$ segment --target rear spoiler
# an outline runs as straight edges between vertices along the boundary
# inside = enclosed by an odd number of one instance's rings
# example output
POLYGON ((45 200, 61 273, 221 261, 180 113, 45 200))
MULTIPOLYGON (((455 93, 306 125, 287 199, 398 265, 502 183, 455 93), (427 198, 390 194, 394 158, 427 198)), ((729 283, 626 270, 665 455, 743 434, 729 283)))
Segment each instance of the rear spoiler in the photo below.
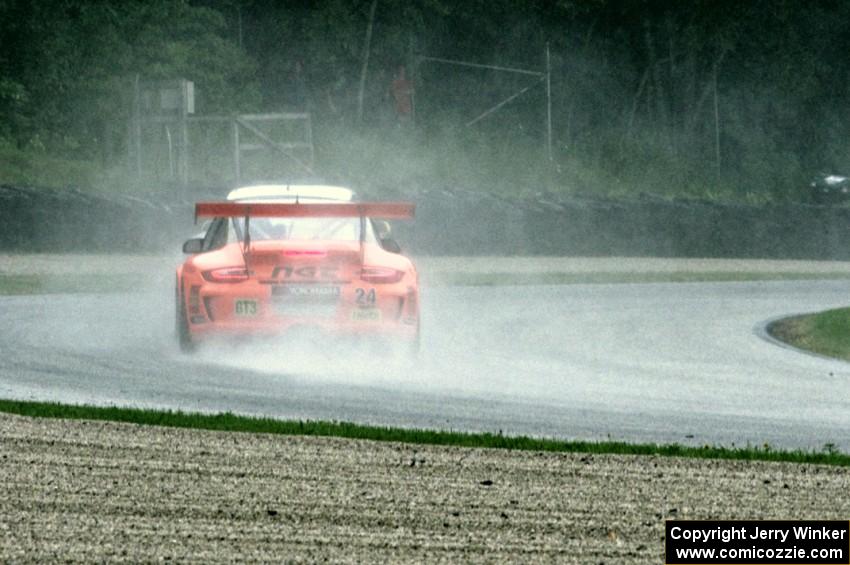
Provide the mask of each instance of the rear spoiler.
POLYGON ((340 203, 255 203, 233 202, 200 202, 195 204, 195 220, 201 217, 362 217, 371 217, 385 219, 410 219, 414 218, 415 204, 402 202, 340 203))
POLYGON ((410 219, 414 218, 415 204, 403 202, 339 203, 255 203, 220 201, 218 202, 200 202, 195 204, 195 222, 200 217, 244 217, 246 226, 242 252, 246 270, 250 272, 249 263, 251 244, 249 223, 251 217, 355 217, 360 219, 360 263, 363 265, 365 229, 366 218, 395 219, 410 219))

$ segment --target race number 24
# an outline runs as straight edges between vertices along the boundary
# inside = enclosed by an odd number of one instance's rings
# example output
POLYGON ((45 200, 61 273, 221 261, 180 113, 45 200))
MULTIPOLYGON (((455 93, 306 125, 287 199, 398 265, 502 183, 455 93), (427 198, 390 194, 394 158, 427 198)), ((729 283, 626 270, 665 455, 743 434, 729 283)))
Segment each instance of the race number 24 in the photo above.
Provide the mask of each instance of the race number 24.
POLYGON ((362 306, 374 306, 376 302, 376 294, 375 289, 371 289, 367 290, 362 288, 356 288, 355 291, 356 301, 357 305, 362 306))

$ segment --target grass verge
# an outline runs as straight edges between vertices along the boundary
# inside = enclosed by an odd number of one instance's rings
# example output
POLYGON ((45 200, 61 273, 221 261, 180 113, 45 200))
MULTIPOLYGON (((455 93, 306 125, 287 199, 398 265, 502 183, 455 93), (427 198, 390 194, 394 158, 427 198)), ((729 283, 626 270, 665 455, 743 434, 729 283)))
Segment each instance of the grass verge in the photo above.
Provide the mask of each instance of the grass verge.
POLYGON ((692 447, 673 444, 636 444, 621 442, 566 441, 486 433, 471 433, 371 426, 342 422, 277 420, 269 418, 240 416, 231 413, 207 414, 115 407, 102 407, 26 401, 0 400, 0 411, 24 416, 50 418, 100 420, 169 427, 220 431, 334 437, 419 444, 535 451, 668 456, 710 459, 774 461, 842 466, 850 466, 850 455, 842 453, 829 443, 820 451, 798 451, 775 450, 766 444, 760 447, 730 448, 712 446, 692 447))
POLYGON ((709 272, 691 271, 674 271, 670 272, 585 272, 581 273, 559 272, 527 273, 445 273, 434 276, 434 284, 448 286, 497 286, 546 284, 551 285, 574 284, 664 283, 699 282, 736 282, 792 280, 835 280, 850 279, 850 274, 846 273, 759 272, 746 272, 724 271, 709 272))
POLYGON ((6 274, 0 274, 0 295, 16 295, 66 293, 87 293, 126 292, 138 287, 138 276, 130 274, 94 275, 77 274, 61 275, 6 274))
POLYGON ((850 361, 850 308, 842 308, 808 315, 796 316, 773 322, 768 326, 767 331, 774 337, 795 347, 823 355, 850 361))
MULTIPOLYGON (((834 271, 809 272, 788 270, 740 271, 733 268, 716 270, 640 271, 572 270, 568 267, 562 269, 542 270, 537 265, 528 270, 514 271, 480 272, 475 270, 466 271, 462 268, 425 270, 422 277, 429 286, 498 286, 644 283, 712 282, 735 282, 791 280, 850 280, 850 272, 834 271)), ((33 272, 20 272, 13 268, 5 270, 0 265, 0 295, 42 294, 51 293, 82 293, 127 292, 139 288, 139 281, 148 278, 151 270, 162 269, 162 265, 156 265, 145 271, 136 271, 138 265, 127 265, 125 260, 113 272, 100 266, 97 274, 83 271, 77 271, 61 274, 43 266, 35 268, 33 272)))

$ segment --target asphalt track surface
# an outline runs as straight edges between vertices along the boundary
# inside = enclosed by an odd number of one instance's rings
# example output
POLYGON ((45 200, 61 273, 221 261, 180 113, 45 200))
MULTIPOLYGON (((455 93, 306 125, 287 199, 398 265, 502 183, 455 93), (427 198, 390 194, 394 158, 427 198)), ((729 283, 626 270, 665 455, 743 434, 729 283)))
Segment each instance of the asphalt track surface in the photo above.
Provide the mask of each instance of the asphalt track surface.
POLYGON ((0 296, 0 397, 8 398, 265 415, 290 419, 324 419, 383 425, 524 434, 557 438, 725 445, 820 449, 829 444, 850 452, 850 365, 778 346, 760 335, 765 322, 779 316, 845 306, 850 298, 848 281, 811 281, 625 284, 425 288, 423 296, 423 353, 415 365, 396 355, 310 340, 211 346, 192 356, 182 355, 174 344, 172 290, 162 281, 133 294, 0 296))

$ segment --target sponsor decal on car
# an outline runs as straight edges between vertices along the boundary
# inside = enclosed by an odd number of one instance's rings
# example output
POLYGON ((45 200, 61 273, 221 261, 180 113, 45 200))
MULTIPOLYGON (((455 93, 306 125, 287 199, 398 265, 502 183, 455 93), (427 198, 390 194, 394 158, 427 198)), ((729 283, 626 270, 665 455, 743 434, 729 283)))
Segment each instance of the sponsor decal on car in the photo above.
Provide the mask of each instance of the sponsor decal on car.
POLYGON ((351 316, 352 321, 373 321, 377 322, 381 321, 381 311, 377 308, 360 308, 352 311, 351 316))
POLYGON ((340 287, 336 286, 318 285, 281 285, 273 288, 273 293, 275 296, 294 297, 339 297, 340 293, 340 287))
POLYGON ((236 299, 234 302, 234 312, 237 317, 256 317, 259 311, 257 301, 252 299, 236 299))
POLYGON ((310 266, 284 265, 280 265, 273 268, 271 275, 271 282, 276 282, 294 280, 337 280, 340 269, 338 265, 310 266))

